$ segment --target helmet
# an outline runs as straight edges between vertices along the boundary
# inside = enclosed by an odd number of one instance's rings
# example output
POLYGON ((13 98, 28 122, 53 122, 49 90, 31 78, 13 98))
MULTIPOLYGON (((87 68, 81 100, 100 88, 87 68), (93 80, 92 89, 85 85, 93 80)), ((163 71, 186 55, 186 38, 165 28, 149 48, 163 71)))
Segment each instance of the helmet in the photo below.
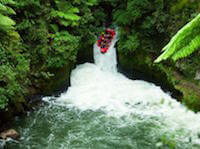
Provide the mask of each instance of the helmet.
POLYGON ((113 29, 107 28, 106 31, 106 33, 111 33, 114 37, 115 33, 115 30, 113 29))
POLYGON ((111 32, 113 30, 109 28, 108 29, 107 27, 106 32, 111 32))

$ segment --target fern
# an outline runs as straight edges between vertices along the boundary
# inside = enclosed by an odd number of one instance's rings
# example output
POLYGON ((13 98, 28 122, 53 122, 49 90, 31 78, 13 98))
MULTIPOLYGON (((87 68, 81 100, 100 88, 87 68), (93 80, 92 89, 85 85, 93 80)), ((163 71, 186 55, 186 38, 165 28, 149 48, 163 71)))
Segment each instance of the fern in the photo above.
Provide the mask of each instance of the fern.
POLYGON ((65 13, 60 11, 56 11, 56 15, 63 19, 73 21, 77 21, 81 18, 80 17, 72 13, 65 13))
POLYGON ((14 4, 16 3, 12 0, 0 0, 0 4, 1 3, 5 5, 10 4, 14 4))
POLYGON ((0 10, 1 12, 5 12, 7 10, 6 6, 0 3, 0 10))
POLYGON ((14 10, 10 7, 6 6, 8 4, 14 4, 15 2, 11 0, 0 0, 0 30, 3 31, 8 31, 12 29, 14 29, 14 27, 13 27, 15 24, 14 20, 13 20, 9 17, 6 15, 15 14, 16 14, 14 10))
POLYGON ((90 6, 96 5, 98 2, 98 0, 87 0, 86 4, 90 6))
POLYGON ((3 14, 16 14, 14 10, 10 7, 6 6, 8 4, 15 4, 15 2, 11 0, 0 0, 0 13, 3 14))
POLYGON ((196 50, 199 48, 200 48, 200 35, 197 36, 186 46, 177 52, 172 56, 172 59, 175 61, 181 58, 183 58, 190 55, 191 54, 196 50))
POLYGON ((5 29, 13 29, 13 25, 15 25, 15 22, 11 19, 8 17, 1 14, 0 15, 0 29, 4 30, 5 29))
POLYGON ((174 61, 179 60, 177 59, 183 58, 189 55, 199 48, 200 46, 200 35, 199 37, 200 31, 200 14, 193 19, 193 20, 187 24, 181 29, 177 32, 177 33, 170 41, 170 42, 161 50, 165 52, 159 56, 155 61, 157 63, 163 60, 165 60, 171 57, 174 61))
POLYGON ((54 9, 52 10, 51 15, 53 18, 57 18, 58 19, 60 24, 66 27, 70 25, 75 26, 79 24, 77 22, 81 19, 79 18, 81 17, 76 14, 79 13, 79 9, 77 7, 73 7, 69 2, 61 0, 62 1, 55 1, 56 3, 57 8, 56 10, 54 9))

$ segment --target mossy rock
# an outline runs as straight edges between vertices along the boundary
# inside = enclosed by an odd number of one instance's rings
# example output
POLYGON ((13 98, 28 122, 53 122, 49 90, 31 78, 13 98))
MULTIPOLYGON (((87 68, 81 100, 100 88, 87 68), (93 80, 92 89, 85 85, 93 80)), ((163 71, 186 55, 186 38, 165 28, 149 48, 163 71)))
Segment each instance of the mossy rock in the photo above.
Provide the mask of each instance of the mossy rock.
POLYGON ((13 117, 17 115, 24 114, 25 112, 25 110, 28 106, 28 104, 26 100, 24 100, 26 99, 22 97, 18 97, 18 100, 14 100, 14 102, 11 102, 6 109, 0 110, 1 119, 0 120, 0 126, 4 125, 8 123, 10 124, 10 122, 13 118, 13 117))
POLYGON ((77 59, 77 64, 81 64, 87 62, 89 62, 94 63, 93 54, 93 45, 83 44, 82 48, 81 46, 78 52, 77 59))
POLYGON ((177 90, 175 88, 172 82, 168 81, 166 72, 162 70, 163 66, 162 64, 156 64, 156 66, 153 62, 153 56, 143 52, 136 52, 126 55, 120 52, 118 55, 119 66, 121 70, 130 73, 128 74, 133 74, 133 80, 134 79, 140 79, 154 83, 160 86, 167 91, 168 91, 172 92, 174 97, 178 97, 179 98, 182 96, 180 92, 177 90), (135 78, 134 74, 139 73, 139 78, 137 75, 135 78))
POLYGON ((54 76, 49 78, 49 79, 38 80, 39 88, 40 91, 36 93, 38 93, 44 95, 51 95, 55 93, 56 95, 59 92, 61 92, 67 89, 67 88, 70 84, 70 74, 72 69, 74 68, 75 64, 76 63, 68 61, 62 68, 58 68, 49 70, 51 74, 51 71, 54 75, 54 76))
POLYGON ((194 110, 195 112, 200 111, 200 86, 194 82, 193 82, 189 80, 188 80, 182 76, 178 72, 174 71, 173 74, 175 81, 176 79, 176 84, 174 84, 175 88, 181 91, 183 94, 182 102, 189 108, 194 110))
POLYGON ((178 69, 177 69, 175 65, 167 63, 165 64, 154 64, 153 62, 154 58, 151 54, 140 51, 140 52, 137 51, 126 55, 123 53, 119 53, 118 57, 119 61, 119 65, 122 70, 130 73, 134 73, 138 71, 146 75, 148 79, 145 80, 148 81, 154 80, 152 82, 157 84, 158 85, 162 86, 172 93, 173 97, 180 101, 184 104, 189 108, 195 111, 200 111, 200 88, 199 83, 192 78, 191 77, 189 78, 180 73, 178 69))

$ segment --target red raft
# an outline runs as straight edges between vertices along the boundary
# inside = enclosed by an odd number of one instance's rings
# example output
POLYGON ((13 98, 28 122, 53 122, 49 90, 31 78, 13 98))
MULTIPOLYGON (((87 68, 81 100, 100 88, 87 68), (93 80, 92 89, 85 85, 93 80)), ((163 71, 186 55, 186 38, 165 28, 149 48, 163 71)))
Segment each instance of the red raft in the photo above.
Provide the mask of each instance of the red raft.
POLYGON ((115 36, 115 30, 111 29, 106 29, 105 34, 102 34, 97 42, 97 46, 101 48, 100 49, 101 53, 106 53, 108 50, 115 36))

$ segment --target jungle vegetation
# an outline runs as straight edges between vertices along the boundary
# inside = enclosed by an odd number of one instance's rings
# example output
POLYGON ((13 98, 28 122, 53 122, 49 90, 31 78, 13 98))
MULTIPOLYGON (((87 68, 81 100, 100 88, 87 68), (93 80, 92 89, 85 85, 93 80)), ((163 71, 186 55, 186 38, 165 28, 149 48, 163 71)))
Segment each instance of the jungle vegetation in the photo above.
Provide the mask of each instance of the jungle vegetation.
POLYGON ((200 14, 197 16, 190 22, 186 25, 180 30, 178 32, 170 41, 162 50, 163 51, 164 51, 162 55, 158 57, 155 61, 157 63, 170 57, 175 61, 181 58, 182 58, 186 57, 190 55, 196 50, 200 48, 200 14))
MULTIPOLYGON (((133 53, 139 51, 149 52, 157 56, 160 54, 160 49, 166 45, 170 38, 182 27, 199 13, 199 2, 195 1, 175 0, 176 1, 166 0, 83 0, 6 0, 0 0, 0 109, 5 109, 8 105, 23 101, 29 93, 30 88, 36 87, 40 79, 47 80, 54 76, 56 72, 49 71, 57 68, 61 68, 67 63, 75 63, 77 59, 77 53, 81 47, 89 47, 95 42, 97 37, 103 30, 103 28, 112 24, 118 27, 119 33, 118 51, 125 54, 133 53)), ((191 42, 189 40, 186 44, 191 42)))
POLYGON ((49 72, 50 69, 63 67, 68 62, 75 62, 78 49, 83 45, 80 44, 86 44, 81 41, 87 39, 87 43, 93 43, 95 39, 96 26, 100 26, 102 23, 95 21, 95 16, 99 13, 92 14, 92 8, 98 4, 95 0, 82 1, 80 0, 65 1, 67 0, 18 0, 14 1, 10 0, 1 0, 0 3, 0 58, 0 109, 5 109, 8 104, 15 104, 15 102, 21 102, 28 93, 29 88, 37 84, 37 80, 41 79, 49 79, 55 74, 49 72))

